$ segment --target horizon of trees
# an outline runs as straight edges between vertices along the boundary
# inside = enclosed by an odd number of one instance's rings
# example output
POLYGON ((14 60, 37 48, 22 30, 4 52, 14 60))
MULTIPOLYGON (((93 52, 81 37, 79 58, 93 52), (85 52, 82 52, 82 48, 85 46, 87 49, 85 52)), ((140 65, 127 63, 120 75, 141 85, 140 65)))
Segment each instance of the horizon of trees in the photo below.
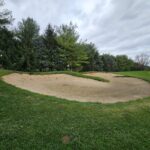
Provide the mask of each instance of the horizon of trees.
POLYGON ((107 54, 100 55, 94 43, 88 43, 84 41, 80 40, 80 36, 76 29, 78 27, 70 22, 70 25, 53 26, 50 24, 48 24, 43 34, 39 34, 40 27, 34 19, 29 17, 19 22, 17 28, 14 30, 9 30, 8 25, 10 25, 13 20, 12 15, 10 11, 6 9, 2 9, 4 5, 3 1, 0 0, 0 67, 7 69, 22 71, 60 71, 64 70, 87 71, 120 71, 141 70, 148 69, 149 59, 148 55, 138 55, 135 62, 126 55, 121 55, 115 56, 107 54))

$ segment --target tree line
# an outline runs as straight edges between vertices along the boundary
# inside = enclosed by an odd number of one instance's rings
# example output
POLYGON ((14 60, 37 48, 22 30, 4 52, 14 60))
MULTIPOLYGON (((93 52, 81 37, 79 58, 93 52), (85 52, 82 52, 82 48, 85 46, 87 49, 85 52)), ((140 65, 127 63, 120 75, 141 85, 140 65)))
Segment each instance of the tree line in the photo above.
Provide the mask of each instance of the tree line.
MULTIPOLYGON (((135 62, 131 59, 124 55, 112 56, 114 55, 106 54, 100 55, 100 54, 94 43, 88 43, 80 39, 79 33, 77 31, 77 26, 71 23, 69 25, 53 26, 50 24, 48 24, 43 34, 40 34, 40 27, 34 19, 29 17, 19 22, 17 28, 13 30, 10 30, 10 24, 13 20, 12 16, 10 11, 1 9, 4 4, 2 0, 0 0, 0 61, 0 67, 2 68, 21 71, 61 71, 65 70, 86 71, 120 71, 141 70, 145 69, 146 65, 139 62, 135 62)), ((140 60, 140 56, 138 59, 140 60)))

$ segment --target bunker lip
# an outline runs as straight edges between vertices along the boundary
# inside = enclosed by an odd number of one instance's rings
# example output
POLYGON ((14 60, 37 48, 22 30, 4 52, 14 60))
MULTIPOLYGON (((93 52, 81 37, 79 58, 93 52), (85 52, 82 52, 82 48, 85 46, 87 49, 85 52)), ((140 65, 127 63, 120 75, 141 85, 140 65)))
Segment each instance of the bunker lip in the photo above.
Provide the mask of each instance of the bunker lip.
POLYGON ((123 102, 131 100, 134 100, 150 96, 150 84, 145 81, 139 79, 133 78, 117 78, 115 74, 109 73, 92 73, 94 72, 86 74, 87 75, 101 77, 110 80, 110 82, 101 82, 89 79, 82 78, 76 77, 69 75, 63 74, 41 75, 35 75, 23 74, 15 73, 7 75, 2 77, 3 80, 8 83, 17 87, 38 93, 51 96, 55 96, 59 98, 63 98, 69 100, 74 100, 82 102, 93 102, 108 103, 123 102))

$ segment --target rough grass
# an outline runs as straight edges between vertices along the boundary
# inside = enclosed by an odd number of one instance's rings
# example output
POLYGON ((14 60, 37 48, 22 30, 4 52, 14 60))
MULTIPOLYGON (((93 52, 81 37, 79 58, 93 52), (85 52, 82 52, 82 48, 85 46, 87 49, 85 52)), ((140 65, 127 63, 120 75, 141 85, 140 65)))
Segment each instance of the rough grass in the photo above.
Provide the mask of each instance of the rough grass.
POLYGON ((145 80, 146 81, 150 82, 150 71, 131 71, 127 72, 120 72, 116 74, 120 74, 125 76, 128 77, 133 77, 145 80))
MULTIPOLYGON (((39 94, 35 94, 24 90, 19 89, 7 84, 0 80, 0 149, 4 150, 9 149, 17 150, 21 149, 26 150, 34 149, 61 150, 99 150, 150 150, 150 98, 124 103, 109 104, 87 103, 72 102, 60 99, 54 97, 44 96, 39 94)), ((0 71, 0 76, 8 73, 7 71, 0 71)))
POLYGON ((53 71, 51 72, 32 72, 29 74, 44 74, 42 75, 47 74, 65 74, 77 77, 85 78, 99 81, 105 82, 109 82, 109 81, 103 78, 99 77, 97 77, 86 75, 82 73, 70 71, 53 71))

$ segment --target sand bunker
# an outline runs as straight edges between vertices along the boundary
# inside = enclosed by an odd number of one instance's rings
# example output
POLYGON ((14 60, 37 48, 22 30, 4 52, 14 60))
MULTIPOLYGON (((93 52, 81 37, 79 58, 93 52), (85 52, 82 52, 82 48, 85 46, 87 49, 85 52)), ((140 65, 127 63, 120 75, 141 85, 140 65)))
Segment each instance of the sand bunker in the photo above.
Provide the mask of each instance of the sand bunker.
POLYGON ((150 96, 150 84, 142 80, 133 78, 117 77, 116 78, 117 75, 109 73, 90 73, 87 75, 95 76, 99 76, 109 80, 111 81, 109 83, 96 81, 94 80, 81 78, 63 74, 49 75, 37 75, 19 74, 15 73, 3 77, 3 80, 8 83, 16 86, 17 87, 28 90, 34 92, 47 95, 54 96, 61 98, 64 98, 70 100, 75 100, 83 102, 93 102, 110 103, 127 101, 145 97, 150 96))

